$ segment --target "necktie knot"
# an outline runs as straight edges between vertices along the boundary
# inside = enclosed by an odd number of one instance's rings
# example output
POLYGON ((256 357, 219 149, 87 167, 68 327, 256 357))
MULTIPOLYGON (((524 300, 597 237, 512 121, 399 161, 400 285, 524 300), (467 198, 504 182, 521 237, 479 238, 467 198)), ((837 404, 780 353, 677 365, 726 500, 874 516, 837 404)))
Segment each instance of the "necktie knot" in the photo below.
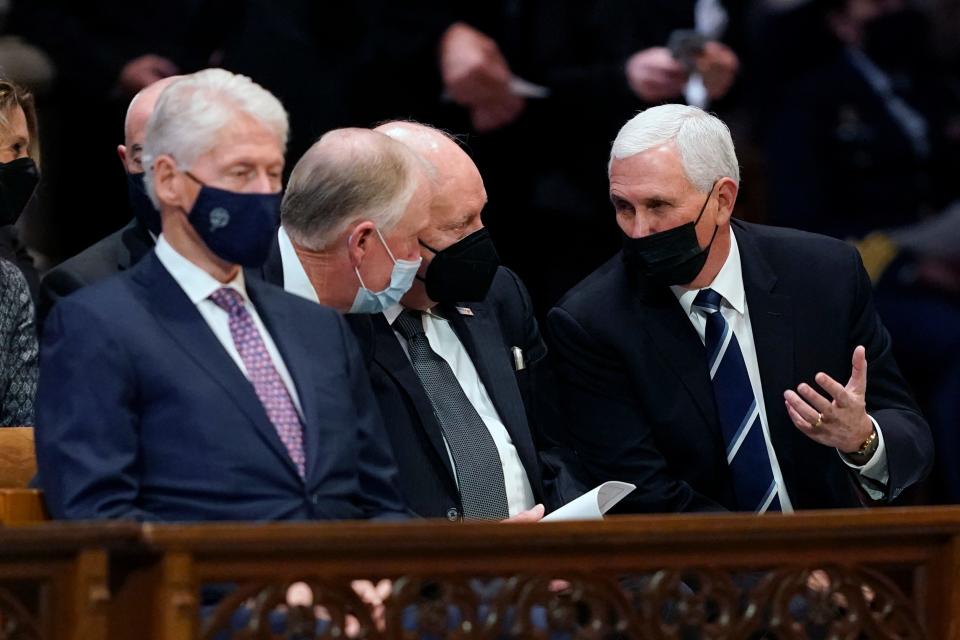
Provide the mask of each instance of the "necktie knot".
POLYGON ((699 291, 693 303, 694 306, 710 313, 719 311, 722 299, 722 295, 710 288, 706 288, 699 291))
POLYGON ((244 303, 242 295, 235 289, 228 287, 221 287, 214 292, 209 296, 210 300, 229 314, 234 315, 244 308, 244 303))
POLYGON ((422 315, 420 311, 406 309, 394 320, 393 327, 408 341, 418 336, 425 335, 422 319, 422 315))

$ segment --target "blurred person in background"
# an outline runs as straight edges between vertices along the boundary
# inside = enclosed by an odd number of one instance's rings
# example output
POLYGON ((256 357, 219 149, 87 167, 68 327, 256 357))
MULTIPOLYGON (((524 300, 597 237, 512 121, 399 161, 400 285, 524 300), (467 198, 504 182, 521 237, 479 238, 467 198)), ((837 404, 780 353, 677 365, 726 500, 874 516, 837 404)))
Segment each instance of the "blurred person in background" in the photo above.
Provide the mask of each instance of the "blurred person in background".
POLYGON ((767 140, 771 201, 769 222, 843 237, 860 237, 874 230, 914 222, 941 209, 960 194, 954 177, 960 167, 960 135, 949 125, 960 113, 960 101, 948 91, 943 73, 929 47, 931 28, 928 17, 911 0, 818 0, 812 5, 835 41, 834 54, 785 87, 779 103, 774 106, 767 140))
POLYGON ((236 26, 226 33, 219 66, 253 78, 282 101, 290 116, 291 136, 286 155, 288 169, 292 167, 321 135, 332 129, 351 126, 366 126, 387 115, 378 115, 385 106, 402 101, 405 89, 402 85, 395 93, 377 84, 371 58, 376 36, 372 25, 379 14, 374 0, 356 0, 336 3, 311 0, 245 0, 229 4, 236 26))
POLYGON ((8 81, 0 79, 0 189, 2 193, 0 204, 0 257, 16 264, 25 278, 32 295, 36 294, 39 278, 32 258, 21 240, 17 225, 26 209, 32 210, 39 179, 39 146, 37 122, 33 96, 29 91, 8 81))
POLYGON ((142 3, 123 0, 93 0, 85 3, 66 0, 12 0, 10 30, 41 50, 57 69, 47 107, 51 126, 45 130, 47 192, 46 217, 42 225, 31 225, 28 244, 55 263, 84 249, 129 222, 123 175, 117 171, 112 146, 96 141, 116 140, 126 107, 133 95, 161 78, 202 69, 214 62, 226 34, 233 31, 243 9, 226 0, 172 0, 159 3, 142 3), (95 202, 84 196, 94 184, 99 192, 95 202))
POLYGON ((27 278, 37 278, 32 263, 19 243, 14 225, 33 198, 39 179, 39 171, 36 161, 38 145, 35 114, 31 94, 8 81, 0 81, 0 234, 0 351, 0 426, 32 425, 34 398, 36 389, 38 352, 34 318, 34 309, 27 278))
POLYGON ((454 131, 470 131, 465 141, 489 187, 489 203, 485 218, 503 260, 527 284, 540 318, 559 296, 616 251, 618 239, 608 226, 607 203, 604 198, 606 146, 625 119, 642 107, 666 101, 685 101, 691 75, 700 77, 699 98, 712 103, 728 94, 738 73, 738 57, 718 39, 735 17, 717 0, 656 0, 642 3, 608 0, 572 4, 539 0, 451 5, 431 0, 411 0, 386 7, 381 44, 382 76, 374 85, 387 96, 402 96, 383 117, 414 117, 454 131), (675 31, 697 29, 700 36, 688 39, 684 55, 668 46, 675 31))
POLYGON ((152 249, 161 231, 160 213, 149 199, 144 182, 145 171, 142 161, 146 125, 160 95, 165 88, 181 76, 172 76, 157 81, 137 93, 129 104, 124 124, 124 141, 116 150, 127 177, 128 208, 134 216, 127 225, 49 271, 43 277, 38 299, 38 326, 42 328, 44 320, 55 302, 69 293, 133 266, 152 249))
POLYGON ((937 457, 926 500, 960 503, 960 476, 949 454, 960 446, 957 400, 960 396, 960 235, 955 208, 960 192, 955 178, 960 167, 960 100, 948 68, 934 51, 934 26, 925 3, 908 0, 816 0, 781 17, 781 25, 792 23, 796 38, 812 56, 805 71, 795 73, 770 104, 766 143, 769 172, 770 223, 815 231, 856 241, 874 286, 878 310, 896 345, 896 355, 930 422, 936 445, 937 457), (829 33, 830 46, 819 51, 813 44, 829 33))

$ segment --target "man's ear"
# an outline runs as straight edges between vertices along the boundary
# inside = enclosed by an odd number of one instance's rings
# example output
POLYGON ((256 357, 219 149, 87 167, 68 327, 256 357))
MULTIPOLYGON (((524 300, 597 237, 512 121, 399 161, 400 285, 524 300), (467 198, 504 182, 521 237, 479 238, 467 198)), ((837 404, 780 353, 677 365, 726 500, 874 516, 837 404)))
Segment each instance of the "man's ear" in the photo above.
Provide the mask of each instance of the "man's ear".
POLYGON ((121 144, 117 148, 117 153, 122 164, 125 172, 127 171, 127 149, 125 145, 121 144))
POLYGON ((717 194, 718 207, 715 220, 715 224, 720 225, 726 224, 729 220, 733 213, 739 189, 737 183, 732 179, 728 177, 724 177, 719 180, 715 189, 717 194))
POLYGON ((176 165, 172 157, 168 155, 161 155, 154 161, 153 182, 153 187, 158 200, 162 204, 188 211, 192 208, 192 202, 184 202, 185 197, 180 188, 180 182, 184 176, 176 170, 176 165))
POLYGON ((372 221, 366 220, 353 226, 349 233, 347 241, 348 245, 348 253, 352 267, 359 267, 363 260, 366 254, 371 248, 375 233, 375 225, 372 221))

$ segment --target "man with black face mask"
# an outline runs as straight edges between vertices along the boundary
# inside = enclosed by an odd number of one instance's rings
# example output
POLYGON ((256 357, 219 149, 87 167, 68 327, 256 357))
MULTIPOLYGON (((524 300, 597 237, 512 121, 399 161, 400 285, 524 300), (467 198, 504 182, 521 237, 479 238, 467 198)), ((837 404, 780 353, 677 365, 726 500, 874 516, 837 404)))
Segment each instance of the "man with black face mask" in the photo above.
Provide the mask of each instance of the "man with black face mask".
POLYGON ((43 338, 37 406, 36 436, 39 477, 50 512, 57 518, 180 521, 235 520, 308 520, 406 517, 395 487, 395 469, 360 352, 339 313, 244 276, 243 267, 257 268, 265 259, 278 225, 288 122, 280 101, 248 78, 213 68, 173 82, 162 94, 147 125, 144 152, 148 194, 161 213, 162 232, 153 250, 132 268, 63 299, 51 311, 43 338))
POLYGON ((487 198, 483 181, 474 163, 452 138, 430 126, 392 121, 375 129, 413 149, 431 167, 434 181, 429 223, 419 234, 421 263, 414 283, 400 302, 372 315, 350 314, 347 319, 368 356, 371 380, 382 412, 391 417, 386 428, 398 462, 400 490, 411 509, 421 516, 453 520, 512 520, 534 521, 587 490, 574 476, 577 466, 572 454, 558 449, 544 437, 545 424, 556 417, 543 415, 546 353, 525 287, 512 272, 500 266, 495 248, 480 218, 487 198))
POLYGON ((721 121, 692 106, 666 105, 644 111, 623 126, 613 145, 609 169, 610 195, 624 239, 623 251, 571 291, 548 316, 557 349, 561 397, 570 417, 569 440, 598 480, 621 479, 639 487, 620 504, 634 512, 736 510, 756 513, 853 506, 864 500, 887 503, 927 474, 932 460, 931 436, 891 355, 890 338, 874 311, 868 278, 853 247, 827 237, 731 221, 739 186, 739 168, 729 131, 721 121))
POLYGON ((139 92, 131 101, 127 111, 124 128, 124 143, 117 147, 118 156, 127 175, 129 201, 134 217, 129 224, 49 271, 42 280, 37 308, 40 328, 54 303, 62 297, 114 274, 129 269, 152 249, 160 232, 160 214, 148 197, 145 188, 142 155, 147 122, 162 91, 181 76, 173 76, 158 81, 139 92))

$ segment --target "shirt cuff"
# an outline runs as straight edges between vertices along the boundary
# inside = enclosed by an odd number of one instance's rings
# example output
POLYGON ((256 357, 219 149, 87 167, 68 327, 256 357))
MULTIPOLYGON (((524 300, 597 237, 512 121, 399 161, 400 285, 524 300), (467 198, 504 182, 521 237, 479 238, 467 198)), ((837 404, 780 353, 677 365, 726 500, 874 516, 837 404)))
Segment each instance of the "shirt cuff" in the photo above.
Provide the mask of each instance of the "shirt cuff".
POLYGON ((878 445, 872 457, 863 465, 854 464, 848 458, 838 451, 841 458, 847 466, 858 471, 860 484, 872 500, 882 500, 886 494, 885 490, 889 481, 889 471, 884 438, 881 428, 874 418, 868 414, 868 417, 871 421, 877 433, 878 445), (882 485, 884 490, 878 490, 877 484, 882 485))

